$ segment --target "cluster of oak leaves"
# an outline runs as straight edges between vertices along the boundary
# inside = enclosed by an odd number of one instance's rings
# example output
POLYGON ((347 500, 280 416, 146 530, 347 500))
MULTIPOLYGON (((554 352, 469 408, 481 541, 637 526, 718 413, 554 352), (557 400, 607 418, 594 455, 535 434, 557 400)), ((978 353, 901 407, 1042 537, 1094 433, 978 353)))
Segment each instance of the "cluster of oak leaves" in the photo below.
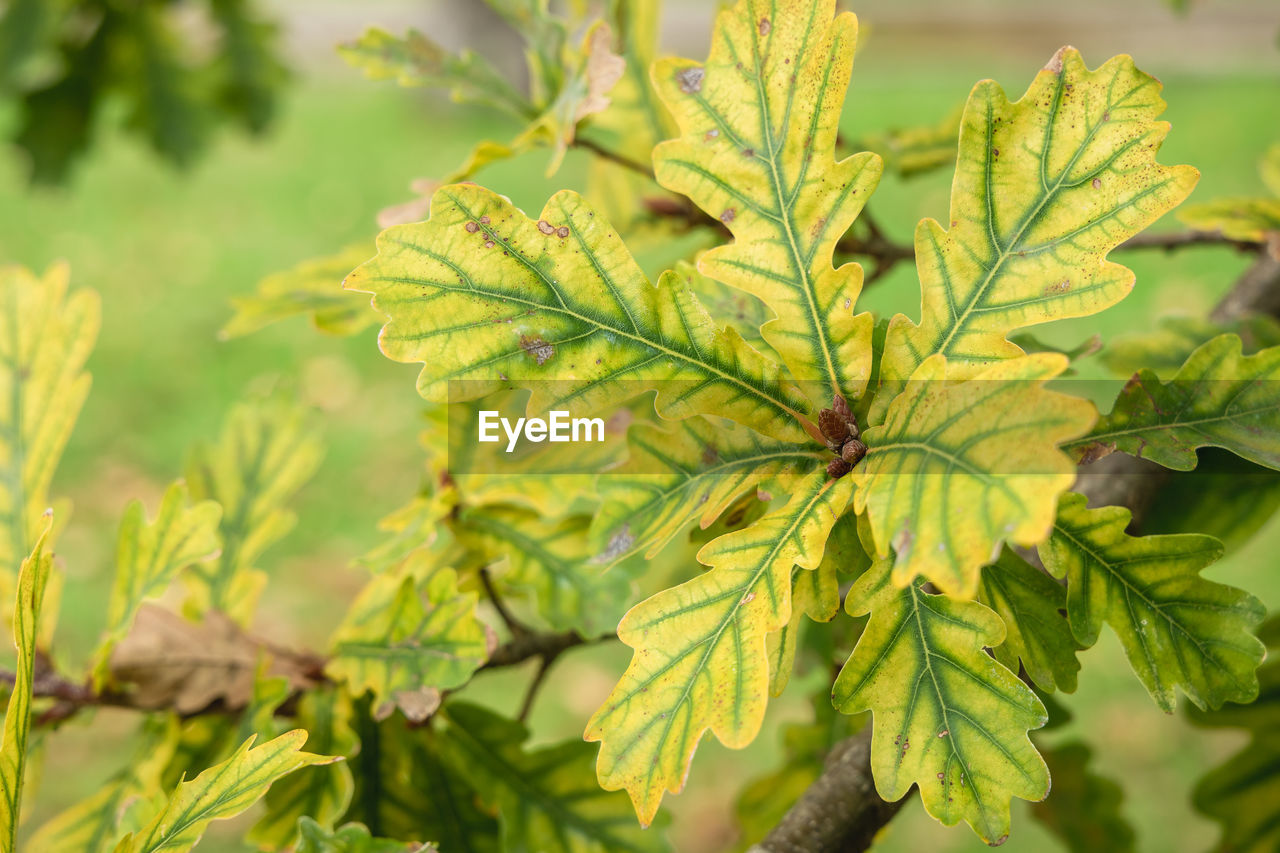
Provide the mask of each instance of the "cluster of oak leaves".
MULTIPOLYGON (((1254 727, 1255 745, 1202 783, 1197 799, 1242 850, 1273 842, 1276 781, 1252 772, 1280 753, 1258 681, 1280 677, 1264 660, 1261 602, 1199 575, 1224 549, 1202 532, 1132 537, 1126 508, 1092 506, 1072 489, 1078 463, 1120 451, 1180 472, 1197 467, 1199 447, 1219 447, 1260 468, 1280 469, 1280 327, 1252 317, 1231 330, 1189 321, 1115 350, 1117 363, 1157 356, 1165 371, 1141 370, 1103 417, 1092 403, 1045 385, 1067 372, 1073 354, 1008 336, 1026 326, 1103 311, 1129 293, 1134 274, 1105 256, 1187 197, 1198 173, 1155 161, 1166 132, 1158 83, 1121 56, 1090 72, 1076 50, 1061 49, 1014 103, 990 80, 975 85, 956 124, 902 136, 888 149, 896 169, 956 158, 948 225, 925 219, 915 231, 922 317, 881 320, 856 308, 863 270, 833 260, 885 168, 874 152, 837 159, 837 132, 856 41, 856 20, 826 2, 744 0, 718 17, 707 63, 655 58, 653 5, 619 3, 618 20, 590 27, 580 49, 567 40, 568 24, 531 5, 495 3, 530 38, 531 92, 517 93, 474 54, 447 54, 416 32, 402 40, 373 30, 345 52, 372 75, 437 85, 517 114, 526 129, 508 144, 482 142, 455 178, 534 147, 594 149, 591 198, 561 191, 534 217, 474 183, 450 183, 399 211, 371 254, 361 246, 266 281, 227 328, 232 336, 304 311, 324 330, 351 334, 385 317, 379 346, 390 359, 424 363, 418 390, 434 404, 526 390, 530 412, 624 404, 662 417, 630 426, 622 460, 563 448, 604 475, 486 476, 442 460, 444 406, 433 407, 428 487, 384 524, 389 538, 363 560, 372 573, 322 659, 276 651, 236 676, 157 680, 155 663, 186 644, 257 662, 263 646, 244 631, 266 577, 255 562, 292 522, 285 503, 318 464, 318 439, 297 406, 274 398, 233 411, 222 439, 201 450, 151 520, 135 503, 122 523, 118 576, 90 685, 100 696, 133 690, 134 703, 191 714, 240 694, 240 714, 148 718, 138 759, 97 795, 38 829, 32 849, 185 850, 212 820, 237 814, 266 794, 266 810, 248 838, 267 849, 405 850, 407 840, 538 850, 662 848, 654 822, 664 792, 681 790, 702 734, 742 747, 758 734, 768 698, 786 688, 799 648, 827 662, 848 655, 812 726, 794 730, 788 763, 743 793, 745 834, 758 837, 821 770, 821 757, 836 740, 870 724, 875 787, 889 801, 916 787, 928 813, 996 844, 1008 835, 1011 797, 1045 801, 1053 769, 1092 791, 1094 806, 1051 798, 1035 810, 1073 845, 1072 822, 1098 823, 1116 850, 1133 842, 1080 747, 1038 751, 1028 734, 1050 722, 1053 692, 1075 690, 1079 652, 1109 623, 1158 707, 1170 712, 1180 689, 1208 723, 1254 727), (614 634, 635 651, 628 669, 586 726, 586 740, 528 750, 524 725, 453 697, 503 646, 477 614, 482 582, 520 611, 506 623, 514 642, 550 630, 568 646, 614 634), (680 211, 733 237, 650 282, 628 249, 670 240, 674 226, 654 211, 680 211), (189 590, 183 616, 144 602, 181 575, 189 590), (630 167, 651 157, 656 185, 630 167), (713 319, 723 309, 744 322, 736 330, 713 319)), ((18 573, 14 621, 19 657, 0 765, 5 790, 20 793, 47 605, 59 577, 51 573, 48 477, 85 393, 97 303, 56 268, 42 278, 6 269, 0 285, 30 324, 0 334, 11 360, 9 382, 46 416, 11 419, 10 459, 20 459, 1 546, 18 573)), ((1187 221, 1242 241, 1265 242, 1280 201, 1254 198, 1200 206, 1187 221)), ((17 828, 17 795, 0 802, 10 850, 17 828)), ((1272 152, 1263 175, 1280 194, 1280 152, 1272 152)))

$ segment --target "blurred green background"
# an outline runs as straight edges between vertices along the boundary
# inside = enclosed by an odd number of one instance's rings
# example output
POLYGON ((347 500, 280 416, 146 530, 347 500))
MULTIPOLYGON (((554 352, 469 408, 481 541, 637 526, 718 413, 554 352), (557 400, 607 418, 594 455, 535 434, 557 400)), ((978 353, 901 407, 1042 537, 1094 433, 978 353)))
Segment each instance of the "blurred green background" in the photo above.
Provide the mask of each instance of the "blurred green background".
MULTIPOLYGON (((265 7, 280 20, 294 77, 274 131, 260 143, 225 134, 193 171, 177 174, 118 132, 105 132, 66 188, 29 191, 23 164, 10 152, 0 156, 0 259, 41 269, 58 258, 71 262, 73 284, 100 290, 105 305, 102 335, 90 365, 95 385, 57 477, 54 493, 74 500, 75 511, 60 550, 68 576, 56 647, 62 665, 79 667, 101 628, 120 512, 136 496, 153 508, 166 482, 179 475, 192 442, 215 436, 229 404, 254 387, 287 384, 320 411, 329 449, 321 472, 300 496, 298 528, 261 562, 273 578, 261 604, 259 631, 280 643, 319 648, 364 577, 350 561, 377 541, 376 520, 411 494, 422 471, 413 366, 392 364, 377 354, 374 329, 350 339, 326 338, 294 320, 242 339, 221 343, 215 334, 230 316, 228 298, 251 291, 260 277, 373 236, 377 210, 410 197, 408 182, 449 172, 477 138, 505 138, 513 128, 424 92, 364 81, 337 59, 332 46, 374 23, 395 31, 415 25, 444 42, 508 55, 510 42, 473 2, 281 1, 265 7)), ((982 77, 993 77, 1016 95, 1059 44, 1074 43, 1092 66, 1124 51, 1165 82, 1172 131, 1161 160, 1192 163, 1203 172, 1194 200, 1256 190, 1256 159, 1280 134, 1280 5, 1271 0, 1202 2, 1178 16, 1157 0, 1060 3, 884 0, 853 5, 867 28, 843 122, 845 136, 939 121, 982 77)), ((1124 782, 1125 809, 1146 851, 1196 851, 1210 847, 1217 830, 1190 808, 1189 793, 1199 773, 1240 746, 1243 737, 1191 729, 1180 716, 1161 715, 1130 671, 1112 634, 1084 654, 1079 693, 1064 699, 1076 719, 1045 742, 1085 735, 1095 751, 1095 770, 1124 782)), ((826 673, 809 672, 773 704, 757 744, 739 753, 704 740, 684 795, 668 798, 677 850, 721 850, 735 839, 731 804, 739 785, 778 756, 778 725, 807 717, 806 693, 820 688, 826 673)), ((1161 314, 1205 314, 1248 261, 1227 248, 1126 255, 1139 280, 1129 300, 1099 317, 1057 326, 1042 337, 1065 343, 1149 328, 1161 314)), ((103 711, 90 729, 78 721, 52 739, 32 825, 88 793, 128 754, 102 737, 131 731, 127 714, 103 711)), ((540 741, 575 736, 625 665, 626 649, 600 648, 575 653, 558 666, 534 713, 534 730, 540 741)), ((889 234, 906 242, 920 216, 946 217, 949 177, 945 171, 906 181, 887 176, 870 205, 889 234)), ((586 156, 572 151, 558 175, 544 179, 545 151, 482 172, 479 181, 535 211, 556 188, 583 186, 586 156)), ((1249 589, 1280 609, 1280 524, 1208 570, 1209 577, 1249 589)), ((958 851, 982 847, 967 829, 939 827, 914 804, 886 830, 876 849, 958 851)), ((713 4, 680 0, 665 18, 664 47, 691 56, 705 55, 713 4)), ((862 305, 879 311, 919 312, 914 271, 901 266, 867 292, 862 305)), ((526 672, 482 675, 476 690, 498 708, 514 710, 526 672)), ((1018 804, 1010 851, 1061 850, 1018 804)), ((235 850, 239 822, 216 826, 200 849, 235 850)))

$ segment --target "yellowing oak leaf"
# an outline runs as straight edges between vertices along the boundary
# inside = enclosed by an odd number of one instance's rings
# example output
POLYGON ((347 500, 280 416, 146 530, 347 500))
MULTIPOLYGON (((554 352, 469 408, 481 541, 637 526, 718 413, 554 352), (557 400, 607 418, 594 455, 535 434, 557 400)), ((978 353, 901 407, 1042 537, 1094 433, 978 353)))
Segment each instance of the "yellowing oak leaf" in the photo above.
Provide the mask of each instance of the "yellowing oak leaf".
POLYGON ((905 382, 917 365, 935 352, 947 356, 950 376, 970 376, 988 362, 1015 357, 1023 352, 1005 336, 1026 326, 1095 313, 1121 300, 1134 285, 1134 273, 1106 259, 1108 253, 1183 200, 1199 178, 1191 166, 1165 167, 1154 158, 1170 126, 1154 119, 1165 109, 1158 80, 1138 70, 1129 56, 1118 56, 1090 72, 1075 48, 1059 49, 1022 98, 1012 104, 994 80, 977 83, 964 110, 948 228, 929 218, 917 226, 915 245, 922 295, 922 318, 918 326, 900 314, 891 322, 881 366, 882 381, 905 382))
POLYGON ((217 608, 243 626, 249 622, 267 575, 254 565, 265 549, 288 533, 296 518, 286 506, 288 500, 314 473, 324 452, 317 430, 310 425, 304 408, 280 396, 236 405, 228 417, 218 441, 196 448, 187 467, 187 480, 193 501, 215 500, 224 508, 219 531, 223 546, 217 558, 194 567, 188 576, 191 593, 186 610, 194 615, 217 608))
POLYGON ((120 840, 115 853, 155 853, 181 849, 190 850, 200 839, 211 822, 240 814, 259 800, 276 780, 309 765, 329 763, 333 758, 300 751, 309 736, 305 730, 297 729, 253 748, 253 738, 248 739, 226 760, 209 768, 192 779, 181 782, 164 807, 146 827, 120 840))
POLYGON ((950 380, 948 360, 936 354, 919 366, 904 390, 889 406, 884 424, 866 430, 862 437, 871 450, 852 474, 858 484, 854 507, 867 513, 879 557, 894 555, 893 580, 901 586, 920 574, 946 593, 972 599, 977 590, 981 566, 996 560, 1004 543, 1033 545, 1046 538, 1052 526, 1058 496, 1074 483, 1076 465, 1056 446, 1087 431, 1097 415, 1091 403, 1044 389, 1043 384, 1065 370, 1068 361, 1061 354, 1043 353, 995 363, 969 380, 950 380))
POLYGON ((1147 459, 1169 468, 1186 471, 1196 468, 1198 447, 1222 447, 1250 461, 1274 469, 1280 469, 1280 345, 1244 357, 1240 337, 1224 333, 1196 349, 1172 379, 1163 383, 1153 371, 1141 370, 1127 384, 1112 409, 1088 435, 1068 446, 1076 453, 1095 457, 1117 450, 1147 459))
POLYGON ((346 287, 374 293, 374 306, 390 318, 379 339, 382 352, 394 360, 425 363, 419 379, 419 392, 432 402, 477 398, 507 387, 535 386, 529 405, 531 414, 571 406, 574 412, 602 412, 643 391, 658 387, 657 409, 664 417, 681 418, 700 413, 716 413, 781 439, 804 441, 807 433, 796 418, 810 409, 802 394, 780 379, 778 366, 747 345, 733 330, 718 330, 679 276, 669 272, 652 286, 611 227, 576 194, 565 190, 552 197, 537 220, 528 218, 502 197, 474 185, 451 185, 436 192, 429 221, 393 227, 378 237, 379 255, 348 276, 346 287))
POLYGON ((192 564, 213 557, 220 548, 217 532, 222 510, 216 502, 207 500, 191 506, 185 484, 177 481, 166 491, 155 519, 148 521, 141 501, 131 502, 122 519, 117 549, 116 574, 108 604, 107 633, 94 656, 93 679, 100 690, 109 673, 109 658, 116 644, 125 637, 143 600, 161 593, 181 570, 192 564))
POLYGON ((17 652, 17 666, 5 711, 0 742, 0 850, 15 851, 27 759, 27 746, 30 733, 31 709, 41 610, 52 564, 52 554, 47 547, 52 521, 51 512, 43 515, 44 527, 36 539, 32 552, 21 564, 17 580, 17 599, 15 604, 12 635, 17 652))
POLYGON ((623 569, 605 571, 603 566, 592 564, 590 544, 586 535, 590 517, 578 515, 560 521, 544 519, 534 512, 510 506, 487 506, 464 509, 453 528, 460 541, 487 561, 499 561, 497 581, 508 589, 533 593, 539 614, 553 627, 559 630, 574 629, 589 637, 613 630, 630 600, 631 578, 623 569))
MULTIPOLYGON (((265 849, 286 849, 299 838, 299 819, 304 816, 329 827, 342 817, 350 803, 353 790, 353 774, 348 762, 340 761, 313 769, 305 774, 295 774, 275 783, 264 799, 264 815, 248 833, 247 840, 265 849)), ((352 728, 352 704, 345 691, 335 686, 326 686, 303 694, 297 705, 296 724, 310 733, 305 747, 316 754, 350 756, 356 753, 359 742, 352 728)))
POLYGON ((597 487, 602 503, 591 525, 598 551, 593 560, 600 564, 611 564, 639 551, 650 559, 695 519, 705 530, 740 496, 769 478, 780 478, 783 483, 826 464, 830 457, 815 450, 767 438, 747 429, 716 423, 705 418, 689 418, 665 429, 649 424, 635 424, 628 433, 629 460, 599 477, 597 487))
POLYGON ((398 573, 374 576, 353 603, 333 639, 333 656, 326 668, 331 677, 346 683, 354 696, 372 690, 380 717, 391 712, 398 704, 410 714, 425 696, 430 713, 440 698, 433 691, 461 686, 488 658, 491 638, 475 613, 477 593, 459 593, 457 573, 453 569, 432 567, 433 554, 416 550, 398 573))
POLYGON ((833 701, 843 713, 873 712, 872 769, 877 790, 886 801, 897 801, 916 785, 927 813, 948 826, 964 819, 987 844, 1001 844, 1009 833, 1011 797, 1040 801, 1049 793, 1049 772, 1027 735, 1048 720, 1043 704, 1017 676, 983 651, 1000 645, 1005 633, 999 616, 978 603, 925 593, 917 582, 899 590, 890 579, 892 564, 885 559, 868 570, 847 594, 846 606, 854 616, 870 613, 870 620, 833 688, 833 701))
POLYGON ((5 321, 0 323, 0 581, 6 610, 10 605, 8 595, 22 559, 29 554, 45 524, 40 517, 49 505, 48 491, 59 459, 89 391, 90 377, 83 369, 97 336, 100 308, 97 293, 80 289, 68 296, 69 273, 65 265, 54 265, 41 278, 17 266, 0 266, 0 303, 5 321))
POLYGON ((633 608, 618 626, 619 638, 636 650, 629 667, 604 704, 588 722, 585 739, 602 742, 596 768, 602 786, 610 790, 626 788, 643 825, 653 820, 665 791, 677 792, 683 787, 692 755, 703 733, 709 728, 726 746, 741 747, 753 740, 761 725, 769 691, 769 664, 765 637, 787 624, 791 616, 792 567, 815 569, 820 563, 828 534, 848 502, 853 486, 851 479, 830 480, 821 468, 797 483, 789 503, 745 528, 710 541, 698 554, 699 561, 713 568, 691 580, 655 595, 633 608))
POLYGON ((1273 241, 1273 254, 1280 250, 1280 142, 1270 147, 1258 167, 1264 183, 1270 191, 1271 196, 1237 197, 1220 199, 1189 205, 1179 213, 1179 219, 1196 230, 1215 231, 1233 240, 1273 241))
POLYGON ((291 269, 268 276, 259 283, 254 294, 231 299, 236 314, 219 333, 225 339, 243 336, 285 319, 299 315, 308 315, 316 329, 324 333, 342 336, 354 335, 377 322, 378 316, 361 296, 343 290, 342 281, 349 272, 373 254, 373 247, 365 242, 348 247, 333 255, 304 262, 291 269))
POLYGON ((175 715, 164 718, 154 717, 146 723, 143 735, 129 762, 88 797, 48 820, 28 839, 28 848, 46 853, 109 853, 117 836, 140 828, 165 802, 165 792, 161 780, 162 774, 174 757, 179 738, 179 722, 175 715))
POLYGON ((1250 703, 1258 694, 1257 668, 1265 648, 1249 631, 1261 621, 1265 611, 1260 601, 1242 590, 1200 578, 1200 571, 1223 555, 1222 544, 1211 536, 1184 534, 1132 537, 1125 533, 1132 514, 1123 507, 1088 508, 1085 496, 1069 492, 1062 498, 1051 538, 1038 549, 1047 568, 1068 581, 1067 613, 1075 637, 1088 647, 1096 642, 1104 620, 1114 628, 1137 675, 1162 710, 1173 712, 1176 686, 1197 706, 1217 708, 1227 701, 1250 703))
POLYGON ((769 3, 743 0, 717 17, 710 55, 703 66, 684 59, 661 59, 652 69, 656 87, 679 123, 682 137, 659 145, 653 153, 658 182, 687 196, 731 230, 735 243, 707 252, 698 266, 704 273, 757 296, 778 316, 763 328, 764 336, 796 378, 820 384, 823 399, 839 392, 852 399, 861 396, 871 372, 871 315, 854 315, 853 307, 862 287, 862 269, 856 263, 832 268, 834 245, 850 227, 877 184, 883 167, 877 155, 866 153, 835 161, 835 144, 856 42, 857 22, 852 13, 833 17, 835 0, 779 0, 769 3))

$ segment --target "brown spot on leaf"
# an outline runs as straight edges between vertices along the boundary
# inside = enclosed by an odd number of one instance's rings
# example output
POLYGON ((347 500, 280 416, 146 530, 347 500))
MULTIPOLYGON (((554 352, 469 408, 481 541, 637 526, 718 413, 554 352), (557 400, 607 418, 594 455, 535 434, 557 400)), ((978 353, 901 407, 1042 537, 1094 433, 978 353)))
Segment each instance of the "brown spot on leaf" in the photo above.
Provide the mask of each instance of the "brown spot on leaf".
POLYGON ((598 564, 611 563, 630 549, 636 538, 629 532, 629 525, 625 524, 611 536, 604 552, 597 555, 592 561, 598 564))
POLYGON ((484 248, 493 248, 496 244, 491 240, 486 240, 484 244, 484 248))
POLYGON ((1044 295, 1064 293, 1071 289, 1071 283, 1068 278, 1063 280, 1049 285, 1044 288, 1044 295))
POLYGON ((545 220, 539 220, 537 224, 538 229, 545 235, 550 235, 556 230, 552 225, 545 220))
POLYGON ((472 233, 477 233, 479 230, 479 225, 473 221, 468 221, 464 227, 467 232, 472 233))
POLYGON ((1113 453, 1115 449, 1115 445, 1098 442, 1085 447, 1078 464, 1085 465, 1091 464, 1113 453))
POLYGON ((479 219, 480 224, 490 224, 490 218, 486 215, 482 215, 479 219))
POLYGON ((742 153, 744 157, 754 157, 755 154, 754 149, 748 148, 743 149, 742 153))
POLYGON ((692 94, 701 92, 705 71, 702 67, 690 67, 676 73, 676 80, 680 87, 681 91, 687 94, 692 94))
POLYGON ((1099 178, 1094 178, 1092 181, 1092 186, 1095 190, 1101 188, 1102 183, 1099 178))
POLYGON ((560 226, 556 232, 557 236, 563 239, 568 237, 570 233, 570 229, 566 226, 560 226))
POLYGON ((726 224, 729 224, 733 222, 736 216, 736 209, 732 207, 725 209, 719 216, 720 221, 726 224))
POLYGON ((543 365, 554 356, 555 352, 553 345, 545 341, 539 337, 530 338, 526 336, 522 336, 520 340, 520 345, 523 350, 531 356, 535 358, 538 365, 543 365))
POLYGON ((772 26, 770 20, 766 17, 762 17, 758 24, 758 31, 761 36, 767 36, 771 32, 772 26))

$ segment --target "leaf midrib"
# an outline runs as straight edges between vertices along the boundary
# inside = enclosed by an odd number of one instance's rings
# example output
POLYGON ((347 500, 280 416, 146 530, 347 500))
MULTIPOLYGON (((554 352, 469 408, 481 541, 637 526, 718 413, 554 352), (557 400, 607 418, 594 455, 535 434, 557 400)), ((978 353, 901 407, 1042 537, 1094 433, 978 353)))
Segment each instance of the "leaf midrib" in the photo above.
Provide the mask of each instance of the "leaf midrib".
MULTIPOLYGON (((1210 654, 1196 636, 1180 622, 1149 598, 1142 589, 1131 583, 1129 579, 1115 569, 1116 564, 1106 559, 1055 520, 1054 531, 1063 536, 1122 586, 1127 603, 1131 595, 1135 595, 1154 613, 1160 616, 1195 646, 1202 658, 1210 662, 1220 671, 1227 675, 1238 689, 1244 689, 1248 685, 1241 685, 1235 675, 1210 654)), ((1158 678, 1158 667, 1148 651, 1146 640, 1138 625, 1133 625, 1134 632, 1142 639, 1143 651, 1154 677, 1158 678)), ((1183 557, 1194 557, 1202 553, 1211 553, 1214 549, 1207 549, 1202 552, 1187 552, 1176 556, 1183 557)), ((1195 578, 1208 583, 1198 572, 1192 572, 1195 578)), ((1162 555, 1163 560, 1176 559, 1166 555, 1162 555)), ((1098 621, 1110 621, 1098 616, 1098 621)), ((1130 608, 1130 616, 1135 615, 1130 608)))
MULTIPOLYGON (((555 285, 544 272, 513 247, 508 247, 511 256, 532 273, 555 295, 561 308, 509 294, 478 287, 474 278, 466 271, 448 259, 415 244, 400 240, 390 240, 401 247, 427 256, 447 266, 468 283, 469 287, 463 288, 443 283, 401 276, 374 276, 370 280, 417 285, 426 284, 436 289, 454 293, 478 294, 494 300, 512 302, 550 313, 563 315, 582 325, 613 334, 667 357, 683 362, 701 371, 708 373, 766 403, 792 421, 798 421, 798 411, 788 403, 774 397, 764 389, 684 352, 569 308, 555 285)), ((456 196, 450 195, 449 199, 474 222, 479 220, 456 196)), ((485 223, 481 227, 490 239, 501 240, 501 236, 485 223)))
MULTIPOLYGON (((770 569, 779 552, 828 491, 827 483, 823 483, 817 488, 802 510, 795 514, 784 532, 778 536, 769 551, 766 559, 761 560, 747 582, 740 585, 734 590, 737 600, 729 609, 714 632, 690 645, 684 654, 673 655, 670 661, 637 686, 628 697, 627 701, 664 675, 691 651, 701 646, 706 646, 694 669, 694 675, 686 680, 684 690, 676 701, 670 704, 671 710, 665 715, 666 723, 660 742, 665 743, 676 717, 676 711, 687 702, 693 684, 706 668, 709 660, 724 633, 735 620, 738 612, 743 606, 744 591, 752 589, 770 569)), ((658 767, 654 763, 650 767, 645 781, 650 782, 658 767)), ((649 726, 643 726, 641 731, 647 731, 649 726)))

